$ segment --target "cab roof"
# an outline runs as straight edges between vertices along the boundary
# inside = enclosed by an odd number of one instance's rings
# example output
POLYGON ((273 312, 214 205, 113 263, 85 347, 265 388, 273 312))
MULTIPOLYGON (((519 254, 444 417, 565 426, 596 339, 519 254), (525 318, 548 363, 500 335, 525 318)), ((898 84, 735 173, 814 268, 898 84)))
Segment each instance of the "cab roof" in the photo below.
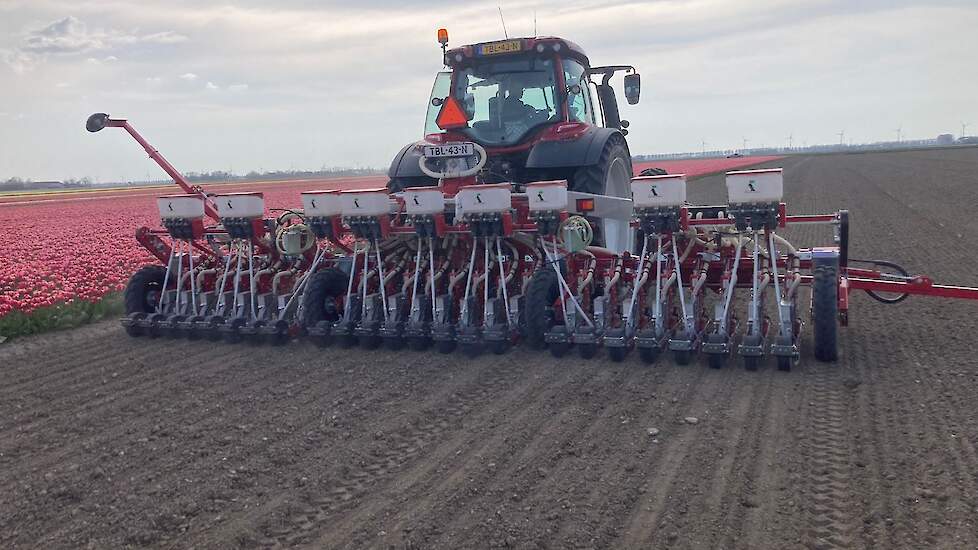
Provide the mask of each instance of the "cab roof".
POLYGON ((529 37, 515 38, 465 45, 447 50, 445 57, 445 64, 453 68, 495 58, 507 58, 537 54, 554 53, 575 58, 586 67, 590 67, 589 59, 583 49, 576 43, 559 37, 549 36, 529 37))

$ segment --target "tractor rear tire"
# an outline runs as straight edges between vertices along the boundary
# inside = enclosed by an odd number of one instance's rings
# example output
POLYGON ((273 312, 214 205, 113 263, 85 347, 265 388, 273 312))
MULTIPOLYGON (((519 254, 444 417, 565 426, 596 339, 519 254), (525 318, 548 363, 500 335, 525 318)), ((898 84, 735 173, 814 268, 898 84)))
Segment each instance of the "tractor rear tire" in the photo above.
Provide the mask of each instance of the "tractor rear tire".
MULTIPOLYGON (((608 139, 596 164, 577 168, 571 179, 570 190, 579 192, 623 198, 631 198, 630 182, 633 175, 631 158, 627 144, 623 136, 615 134, 608 139)), ((612 220, 602 220, 596 227, 594 245, 611 248, 618 252, 626 250, 629 230, 627 222, 612 220)))
POLYGON ((337 268, 328 268, 314 273, 305 290, 302 297, 302 311, 299 322, 302 327, 308 328, 313 327, 321 321, 334 322, 340 320, 340 311, 336 304, 337 299, 345 296, 347 290, 348 278, 346 274, 337 268))
POLYGON ((553 306, 559 296, 557 275, 548 265, 534 272, 527 286, 524 316, 526 327, 526 339, 531 348, 542 349, 546 347, 545 335, 555 324, 553 306))
POLYGON ((825 362, 833 362, 838 360, 838 319, 839 315, 838 300, 838 269, 835 264, 823 263, 815 266, 812 282, 812 314, 814 345, 814 354, 817 360, 825 362))
POLYGON ((162 289, 166 271, 165 266, 152 265, 143 267, 131 276, 124 291, 124 303, 127 316, 136 313, 155 313, 160 293, 162 289))

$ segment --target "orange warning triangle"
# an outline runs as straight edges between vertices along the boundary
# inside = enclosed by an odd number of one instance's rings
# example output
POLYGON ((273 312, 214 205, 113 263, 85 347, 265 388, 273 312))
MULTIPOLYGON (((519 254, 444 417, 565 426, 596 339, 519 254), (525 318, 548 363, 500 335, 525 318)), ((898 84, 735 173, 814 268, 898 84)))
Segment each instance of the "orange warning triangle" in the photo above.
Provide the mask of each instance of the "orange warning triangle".
POLYGON ((453 96, 448 96, 443 103, 436 120, 438 127, 444 130, 466 127, 468 120, 466 114, 461 107, 457 99, 453 96))

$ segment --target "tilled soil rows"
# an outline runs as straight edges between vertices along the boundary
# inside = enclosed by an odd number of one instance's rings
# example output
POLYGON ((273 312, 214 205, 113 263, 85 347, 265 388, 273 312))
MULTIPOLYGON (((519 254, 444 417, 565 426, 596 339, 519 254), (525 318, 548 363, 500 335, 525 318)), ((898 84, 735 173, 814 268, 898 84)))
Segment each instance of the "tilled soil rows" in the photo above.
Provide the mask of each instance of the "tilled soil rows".
MULTIPOLYGON (((702 361, 683 368, 667 358, 647 367, 634 354, 623 363, 565 358, 519 349, 500 357, 317 349, 302 342, 278 349, 166 340, 128 339, 115 321, 8 343, 0 347, 0 548, 238 547, 415 548, 975 548, 978 544, 978 367, 973 350, 978 324, 978 304, 917 297, 891 307, 855 294, 838 364, 816 363, 807 333, 801 364, 786 374, 768 364, 753 374, 735 364, 713 371, 702 361)), ((972 255, 978 227, 978 149, 785 158, 786 196, 790 213, 823 213, 847 207, 852 215, 853 258, 893 260, 947 284, 978 285, 978 264, 972 255)), ((721 176, 691 182, 691 201, 714 204, 726 199, 721 176)), ((830 244, 831 233, 808 227, 788 235, 799 245, 830 244)))

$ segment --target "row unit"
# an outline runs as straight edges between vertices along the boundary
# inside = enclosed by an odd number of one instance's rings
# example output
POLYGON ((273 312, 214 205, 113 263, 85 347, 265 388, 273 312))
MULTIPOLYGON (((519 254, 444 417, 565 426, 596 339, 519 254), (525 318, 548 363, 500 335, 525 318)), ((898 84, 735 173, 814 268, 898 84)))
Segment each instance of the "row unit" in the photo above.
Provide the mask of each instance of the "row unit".
MULTIPOLYGON (((350 216, 373 217, 389 214, 392 210, 392 200, 387 189, 374 189, 343 191, 311 191, 302 193, 303 208, 306 215, 318 217, 350 216)), ((729 205, 781 202, 783 186, 782 169, 771 169, 728 172, 726 178, 729 205)), ((686 204, 686 179, 684 175, 638 176, 631 181, 632 198, 636 209, 649 208, 675 208, 686 204)), ((462 219, 471 214, 505 212, 512 208, 511 185, 504 183, 466 186, 460 189, 454 199, 456 217, 462 219)), ((264 216, 265 207, 263 193, 231 193, 212 196, 220 218, 260 218, 264 216)), ((563 211, 568 209, 568 192, 565 180, 529 183, 525 187, 530 211, 563 211)), ((407 188, 403 193, 405 212, 410 215, 430 215, 444 213, 447 200, 439 188, 433 187, 407 188)), ((172 195, 158 198, 159 212, 163 218, 201 219, 205 214, 204 200, 201 196, 184 195, 172 195)))

